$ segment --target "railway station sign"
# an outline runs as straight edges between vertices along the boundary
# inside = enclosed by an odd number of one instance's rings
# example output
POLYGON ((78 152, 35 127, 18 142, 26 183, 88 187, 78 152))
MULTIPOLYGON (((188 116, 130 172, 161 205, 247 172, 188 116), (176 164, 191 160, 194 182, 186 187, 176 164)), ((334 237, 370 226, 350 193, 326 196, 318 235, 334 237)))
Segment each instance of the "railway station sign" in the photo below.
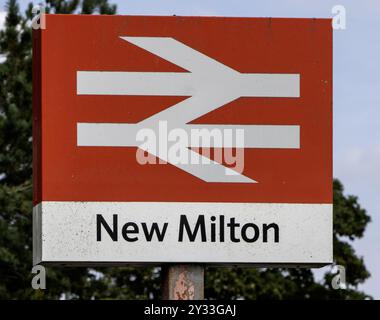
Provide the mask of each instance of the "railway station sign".
POLYGON ((34 30, 33 67, 34 107, 34 263, 81 265, 140 263, 194 263, 321 266, 332 262, 332 36, 331 19, 320 19, 124 16, 46 15, 44 30, 34 30))

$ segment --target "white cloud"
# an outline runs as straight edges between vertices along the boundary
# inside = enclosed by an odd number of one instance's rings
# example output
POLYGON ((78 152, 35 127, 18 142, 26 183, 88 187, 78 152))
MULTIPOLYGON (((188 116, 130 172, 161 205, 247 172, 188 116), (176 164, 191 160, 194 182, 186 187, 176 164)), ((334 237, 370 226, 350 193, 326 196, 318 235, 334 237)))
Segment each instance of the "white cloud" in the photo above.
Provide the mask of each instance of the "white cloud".
POLYGON ((6 17, 6 12, 4 11, 0 11, 0 30, 4 28, 6 17))
POLYGON ((360 147, 356 147, 348 148, 343 152, 335 157, 334 166, 334 176, 341 177, 346 181, 352 184, 364 184, 368 187, 376 189, 380 189, 380 145, 370 145, 372 146, 360 147))

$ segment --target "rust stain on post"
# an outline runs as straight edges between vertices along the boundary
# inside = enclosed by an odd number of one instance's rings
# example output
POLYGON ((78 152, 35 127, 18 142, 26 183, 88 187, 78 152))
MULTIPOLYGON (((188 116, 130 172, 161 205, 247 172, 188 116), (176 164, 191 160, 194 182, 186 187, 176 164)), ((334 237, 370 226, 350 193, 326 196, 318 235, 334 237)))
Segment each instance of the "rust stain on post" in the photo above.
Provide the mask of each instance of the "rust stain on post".
POLYGON ((163 299, 168 300, 200 300, 204 299, 204 270, 203 266, 197 265, 185 264, 187 265, 173 265, 167 266, 163 268, 163 299))
POLYGON ((178 277, 174 285, 173 291, 175 298, 176 296, 176 300, 194 300, 194 294, 195 288, 194 284, 189 277, 187 268, 181 266, 179 272, 178 277))

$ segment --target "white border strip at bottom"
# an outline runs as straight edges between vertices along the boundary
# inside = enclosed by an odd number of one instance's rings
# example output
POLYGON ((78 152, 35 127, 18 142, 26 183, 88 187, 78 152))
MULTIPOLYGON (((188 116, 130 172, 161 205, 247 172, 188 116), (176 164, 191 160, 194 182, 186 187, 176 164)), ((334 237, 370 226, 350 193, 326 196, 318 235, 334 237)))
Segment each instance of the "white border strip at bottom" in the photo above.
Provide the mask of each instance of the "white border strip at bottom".
POLYGON ((33 219, 34 263, 69 264, 86 264, 93 265, 107 263, 113 265, 132 263, 198 263, 276 265, 298 265, 319 266, 332 263, 332 204, 236 203, 164 202, 51 202, 40 202, 33 210, 33 219), (148 241, 143 229, 149 233, 155 222, 161 233, 166 223, 166 232, 160 242, 156 234, 148 241), (189 240, 193 232, 194 240, 189 240), (197 222, 199 227, 196 233, 197 222), (180 236, 182 228, 182 240, 180 236))

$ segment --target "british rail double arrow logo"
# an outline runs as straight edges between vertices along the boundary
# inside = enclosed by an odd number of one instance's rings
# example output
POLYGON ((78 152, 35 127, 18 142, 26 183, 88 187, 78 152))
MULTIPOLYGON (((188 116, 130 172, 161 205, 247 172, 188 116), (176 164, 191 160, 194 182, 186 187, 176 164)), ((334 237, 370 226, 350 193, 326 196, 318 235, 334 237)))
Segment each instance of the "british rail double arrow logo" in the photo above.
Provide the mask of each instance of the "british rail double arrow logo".
MULTIPOLYGON (((300 74, 243 73, 233 69, 218 61, 172 38, 166 37, 119 37, 122 39, 181 67, 189 72, 132 72, 98 71, 77 71, 77 95, 130 95, 153 96, 188 96, 188 98, 152 116, 137 123, 77 123, 77 146, 122 147, 141 147, 141 142, 136 141, 137 132, 145 127, 157 131, 159 122, 166 121, 169 128, 182 128, 187 131, 195 128, 216 129, 244 129, 244 148, 300 148, 300 125, 235 125, 187 124, 195 119, 241 97, 300 97, 300 74)), ((205 168, 205 164, 180 164, 175 162, 168 156, 157 153, 153 155, 207 182, 222 182, 255 183, 256 181, 242 174, 226 175, 226 167, 214 160, 205 168)), ((189 148, 194 146, 190 143, 181 150, 190 156, 194 151, 189 148)), ((221 144, 223 145, 203 145, 200 147, 213 147, 224 148, 237 146, 221 144)))

